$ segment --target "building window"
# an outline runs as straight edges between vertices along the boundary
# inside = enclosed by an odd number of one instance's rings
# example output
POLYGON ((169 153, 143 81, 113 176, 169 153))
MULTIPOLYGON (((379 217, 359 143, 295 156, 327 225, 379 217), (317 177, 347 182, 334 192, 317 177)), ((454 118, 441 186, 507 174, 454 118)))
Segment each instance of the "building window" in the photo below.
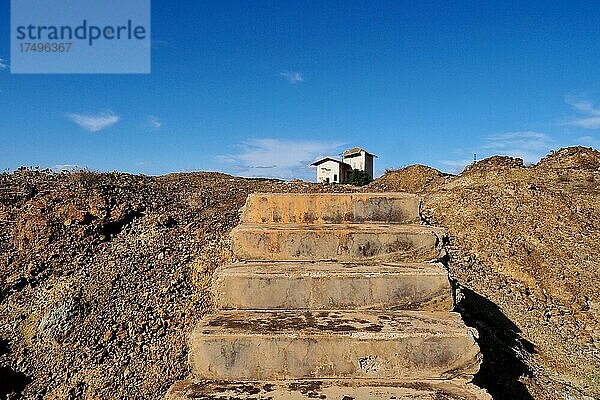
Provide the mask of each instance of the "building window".
POLYGON ((336 182, 338 181, 338 176, 339 175, 335 174, 334 175, 333 181, 336 182))

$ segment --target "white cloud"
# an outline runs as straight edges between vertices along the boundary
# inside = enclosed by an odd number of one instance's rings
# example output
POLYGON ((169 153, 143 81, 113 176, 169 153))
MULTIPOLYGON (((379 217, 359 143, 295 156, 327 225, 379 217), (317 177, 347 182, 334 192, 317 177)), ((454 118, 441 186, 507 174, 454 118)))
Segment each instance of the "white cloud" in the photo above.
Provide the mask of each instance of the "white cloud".
POLYGON ((72 172, 76 172, 85 170, 85 168, 75 164, 64 164, 60 165, 56 165, 49 168, 51 170, 55 172, 67 172, 71 173, 72 172))
POLYGON ((593 104, 582 95, 567 95, 565 98, 565 102, 571 106, 575 112, 581 114, 580 116, 572 117, 562 125, 569 125, 587 129, 600 129, 600 108, 595 108, 593 104))
POLYGON ((119 122, 121 118, 113 113, 112 111, 95 114, 78 114, 74 113, 67 115, 69 119, 77 124, 84 129, 90 132, 98 132, 111 126, 119 122))
POLYGON ((592 147, 598 149, 600 149, 600 140, 591 136, 582 136, 577 139, 578 143, 582 145, 592 147))
POLYGON ((158 118, 152 115, 148 117, 148 123, 152 128, 157 130, 161 128, 162 124, 158 118))
POLYGON ((263 138, 248 140, 238 145, 239 149, 238 153, 217 156, 218 161, 229 165, 229 169, 233 174, 249 177, 265 177, 285 179, 299 178, 306 179, 313 179, 314 169, 309 165, 319 157, 337 155, 343 143, 339 142, 329 142, 302 140, 282 139, 263 138))
POLYGON ((482 154, 486 154, 486 156, 497 155, 505 155, 522 158, 527 163, 534 163, 549 152, 552 147, 554 142, 547 134, 533 131, 517 131, 513 132, 505 132, 500 134, 492 135, 487 137, 485 143, 481 146, 482 154))
POLYGON ((446 167, 447 168, 443 168, 444 171, 456 174, 460 173, 465 167, 473 162, 473 159, 462 159, 458 160, 439 160, 438 163, 446 167))
POLYGON ((9 68, 9 66, 3 58, 0 58, 0 70, 5 70, 9 68))
POLYGON ((287 71, 283 71, 279 74, 284 78, 291 84, 296 84, 304 81, 303 75, 299 72, 287 71))
POLYGON ((573 107, 577 111, 584 114, 589 114, 597 116, 600 116, 600 109, 594 108, 592 103, 586 99, 583 95, 566 95, 565 98, 565 102, 573 107))
MULTIPOLYGON (((542 132, 530 131, 515 131, 496 134, 485 137, 482 144, 467 153, 470 155, 476 155, 478 160, 498 155, 522 158, 526 164, 538 162, 541 158, 548 154, 551 149, 556 145, 555 141, 548 135, 542 132)), ((473 159, 464 158, 464 154, 462 159, 454 160, 438 160, 439 163, 448 167, 447 171, 454 173, 462 171, 465 167, 473 162, 473 159)))

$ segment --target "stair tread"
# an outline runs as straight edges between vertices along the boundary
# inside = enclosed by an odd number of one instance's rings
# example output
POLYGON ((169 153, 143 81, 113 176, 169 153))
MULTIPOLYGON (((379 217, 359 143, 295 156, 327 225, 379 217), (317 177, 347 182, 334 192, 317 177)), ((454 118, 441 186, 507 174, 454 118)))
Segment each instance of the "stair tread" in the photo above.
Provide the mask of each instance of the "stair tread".
POLYGON ((300 197, 309 198, 307 197, 321 198, 325 196, 336 197, 347 197, 349 196, 357 198, 365 197, 376 198, 396 198, 403 199, 407 198, 412 199, 419 199, 422 197, 414 193, 400 192, 358 192, 336 193, 279 193, 257 192, 256 193, 252 193, 247 197, 279 197, 283 198, 300 197))
POLYGON ((283 275, 290 276, 290 272, 295 276, 301 275, 311 276, 317 274, 325 274, 325 276, 333 276, 337 274, 372 274, 381 275, 385 274, 394 275, 437 275, 447 276, 447 271, 441 263, 374 263, 311 261, 251 261, 226 264, 217 270, 219 275, 261 275, 272 276, 283 275))
POLYGON ((415 233, 415 234, 426 233, 445 233, 445 229, 426 225, 416 224, 398 224, 376 223, 363 223, 359 224, 343 223, 337 224, 333 223, 311 224, 307 224, 289 223, 285 224, 271 223, 266 224, 242 223, 233 228, 235 230, 249 230, 272 231, 321 231, 342 230, 354 232, 373 232, 371 233, 390 232, 415 233))
POLYGON ((188 400, 263 399, 287 399, 291 400, 300 399, 362 400, 377 399, 416 400, 492 400, 486 391, 479 388, 462 380, 437 381, 433 380, 415 380, 382 382, 363 379, 351 380, 311 380, 247 382, 243 381, 180 381, 170 389, 167 395, 167 400, 188 400))
POLYGON ((404 337, 429 336, 434 337, 471 335, 470 331, 465 326, 459 314, 450 312, 396 311, 381 311, 373 310, 357 311, 263 310, 224 310, 208 316, 199 323, 195 335, 239 336, 248 335, 281 335, 308 336, 329 336, 334 335, 368 339, 384 338, 389 339, 404 337))

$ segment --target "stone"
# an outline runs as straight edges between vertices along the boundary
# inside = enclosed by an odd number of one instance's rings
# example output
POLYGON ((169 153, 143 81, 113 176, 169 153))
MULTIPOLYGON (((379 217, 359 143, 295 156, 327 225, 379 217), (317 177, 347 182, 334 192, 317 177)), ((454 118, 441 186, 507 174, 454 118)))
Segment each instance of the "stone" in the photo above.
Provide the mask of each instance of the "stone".
POLYGON ((213 286, 216 307, 220 309, 304 309, 321 310, 344 309, 390 309, 448 311, 453 307, 452 292, 446 269, 439 263, 427 264, 403 263, 374 264, 313 262, 258 262, 229 264, 215 271, 213 286))
POLYGON ((194 377, 201 379, 240 380, 321 379, 351 378, 358 379, 438 379, 469 378, 479 370, 480 353, 471 331, 466 327, 458 314, 446 312, 322 311, 219 311, 203 320, 190 338, 190 361, 194 377))
POLYGON ((232 247, 234 256, 241 260, 323 260, 356 261, 365 260, 408 261, 415 262, 428 261, 436 258, 439 250, 440 238, 445 234, 445 230, 418 225, 349 224, 306 225, 284 224, 263 225, 259 224, 250 225, 242 224, 232 230, 232 247))
POLYGON ((243 210, 241 221, 246 224, 297 223, 370 223, 374 222, 385 223, 412 224, 420 222, 420 209, 421 199, 415 195, 404 193, 350 193, 292 194, 262 193, 264 194, 250 194, 243 210))
POLYGON ((477 400, 490 399, 487 393, 468 383, 478 371, 482 356, 475 340, 476 331, 466 327, 459 314, 451 312, 454 302, 454 293, 445 267, 437 261, 444 255, 445 230, 421 224, 420 197, 397 193, 348 193, 344 194, 257 194, 249 196, 241 216, 241 223, 231 232, 232 252, 237 262, 221 266, 214 272, 212 290, 216 312, 203 318, 190 337, 189 359, 193 380, 176 383, 167 394, 167 400, 216 399, 304 399, 311 398, 345 400, 364 399, 477 400))
POLYGON ((383 382, 373 381, 308 380, 302 381, 242 382, 193 381, 189 380, 179 382, 172 387, 167 394, 166 400, 223 400, 238 399, 242 400, 259 399, 274 399, 297 400, 315 399, 330 400, 440 400, 491 400, 490 396, 484 391, 463 381, 420 381, 416 380, 383 382))

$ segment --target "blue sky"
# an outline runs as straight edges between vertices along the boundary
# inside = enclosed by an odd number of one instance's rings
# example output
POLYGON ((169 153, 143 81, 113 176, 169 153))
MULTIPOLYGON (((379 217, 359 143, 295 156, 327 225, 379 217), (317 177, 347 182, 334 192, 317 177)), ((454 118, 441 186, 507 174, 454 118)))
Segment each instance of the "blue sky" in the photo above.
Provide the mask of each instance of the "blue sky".
POLYGON ((361 146, 378 155, 377 171, 419 163, 456 173, 476 155, 480 158, 496 154, 520 156, 533 163, 552 149, 578 144, 600 148, 600 10, 595 2, 520 2, 284 1, 152 1, 152 73, 148 75, 19 75, 10 73, 9 1, 0 2, 0 169, 13 169, 23 165, 60 168, 68 165, 155 175, 181 171, 216 170, 238 175, 312 178, 313 172, 305 166, 319 156, 337 154, 348 147, 361 146))

